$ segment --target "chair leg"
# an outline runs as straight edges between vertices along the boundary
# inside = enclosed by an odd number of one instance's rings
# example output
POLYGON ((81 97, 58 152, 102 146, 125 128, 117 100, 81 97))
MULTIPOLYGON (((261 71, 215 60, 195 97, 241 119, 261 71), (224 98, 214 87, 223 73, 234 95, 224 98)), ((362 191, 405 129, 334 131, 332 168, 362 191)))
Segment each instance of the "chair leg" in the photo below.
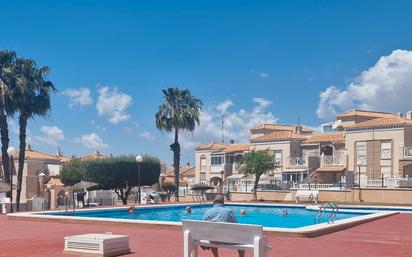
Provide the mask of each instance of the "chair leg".
POLYGON ((198 257, 198 246, 196 245, 195 244, 192 248, 192 257, 198 257))
POLYGON ((193 244, 191 238, 190 233, 189 231, 185 231, 184 234, 184 257, 192 257, 193 244))

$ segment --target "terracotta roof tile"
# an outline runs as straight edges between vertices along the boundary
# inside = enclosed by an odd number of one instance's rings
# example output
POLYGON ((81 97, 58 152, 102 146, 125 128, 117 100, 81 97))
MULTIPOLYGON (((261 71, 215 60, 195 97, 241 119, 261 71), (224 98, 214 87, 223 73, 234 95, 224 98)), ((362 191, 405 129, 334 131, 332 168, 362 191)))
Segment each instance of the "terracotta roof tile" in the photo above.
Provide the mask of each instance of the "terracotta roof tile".
MULTIPOLYGON (((25 153, 25 158, 30 159, 40 159, 54 161, 59 161, 61 160, 57 157, 53 155, 34 150, 26 150, 25 153)), ((12 156, 16 159, 17 159, 19 155, 19 151, 15 151, 12 156)))
MULTIPOLYGON (((250 129, 250 131, 253 131, 263 129, 273 130, 286 131, 293 131, 295 130, 295 126, 291 125, 272 124, 261 124, 250 129)), ((313 131, 307 128, 303 127, 302 128, 302 132, 308 133, 313 131)))
POLYGON ((222 144, 223 143, 213 142, 209 142, 211 143, 204 144, 196 147, 195 149, 198 150, 221 150, 225 149, 226 145, 222 144))
POLYGON ((396 115, 391 113, 383 112, 370 111, 357 109, 354 109, 338 115, 335 117, 338 119, 356 116, 368 117, 375 118, 392 118, 398 116, 396 115))
POLYGON ((296 133, 289 131, 284 131, 280 132, 276 132, 265 135, 251 139, 251 143, 267 142, 287 140, 287 141, 298 140, 305 140, 307 137, 301 134, 296 133))
POLYGON ((400 116, 393 116, 395 117, 387 118, 382 118, 374 119, 358 123, 354 125, 347 127, 347 130, 362 128, 382 127, 387 126, 396 126, 403 125, 412 126, 412 120, 399 117, 400 116))
POLYGON ((337 132, 335 133, 326 133, 314 134, 308 137, 304 142, 305 143, 309 143, 328 142, 339 142, 343 143, 344 141, 344 133, 342 132, 337 132))
POLYGON ((224 150, 224 152, 240 152, 249 151, 250 149, 250 144, 230 144, 232 145, 227 145, 224 150))

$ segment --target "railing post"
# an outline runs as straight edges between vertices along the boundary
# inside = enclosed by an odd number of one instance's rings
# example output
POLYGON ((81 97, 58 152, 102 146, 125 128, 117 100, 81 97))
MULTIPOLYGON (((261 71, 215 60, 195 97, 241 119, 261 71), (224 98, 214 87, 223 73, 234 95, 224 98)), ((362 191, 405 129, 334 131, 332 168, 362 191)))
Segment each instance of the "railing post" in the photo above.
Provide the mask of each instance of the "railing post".
POLYGON ((384 186, 384 174, 381 174, 381 179, 382 189, 384 186))

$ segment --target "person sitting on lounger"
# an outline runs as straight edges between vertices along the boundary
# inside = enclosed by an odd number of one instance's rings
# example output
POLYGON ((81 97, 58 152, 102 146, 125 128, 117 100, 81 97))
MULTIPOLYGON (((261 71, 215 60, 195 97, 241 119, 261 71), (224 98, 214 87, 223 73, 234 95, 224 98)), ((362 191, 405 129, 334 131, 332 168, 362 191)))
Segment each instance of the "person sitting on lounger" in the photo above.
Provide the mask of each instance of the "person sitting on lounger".
MULTIPOLYGON (((214 204, 212 208, 206 211, 203 218, 205 221, 216 222, 222 222, 237 223, 237 220, 232 210, 229 209, 224 206, 224 197, 221 195, 217 195, 214 200, 213 203, 214 204)), ((219 257, 218 250, 218 248, 212 247, 202 247, 203 250, 210 249, 212 252, 214 257, 219 257)), ((244 257, 245 255, 245 251, 243 250, 238 250, 239 257, 244 257)))

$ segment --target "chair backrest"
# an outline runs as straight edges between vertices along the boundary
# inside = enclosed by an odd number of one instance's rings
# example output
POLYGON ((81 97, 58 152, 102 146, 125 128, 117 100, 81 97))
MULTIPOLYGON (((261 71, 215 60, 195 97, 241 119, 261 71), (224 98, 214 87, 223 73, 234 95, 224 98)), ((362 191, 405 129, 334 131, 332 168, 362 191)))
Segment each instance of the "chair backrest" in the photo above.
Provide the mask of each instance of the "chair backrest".
POLYGON ((222 242, 228 243, 249 244, 253 244, 256 236, 263 237, 263 227, 258 225, 250 225, 231 223, 201 221, 182 220, 183 227, 183 231, 190 231, 191 238, 195 240, 204 240, 222 242))

